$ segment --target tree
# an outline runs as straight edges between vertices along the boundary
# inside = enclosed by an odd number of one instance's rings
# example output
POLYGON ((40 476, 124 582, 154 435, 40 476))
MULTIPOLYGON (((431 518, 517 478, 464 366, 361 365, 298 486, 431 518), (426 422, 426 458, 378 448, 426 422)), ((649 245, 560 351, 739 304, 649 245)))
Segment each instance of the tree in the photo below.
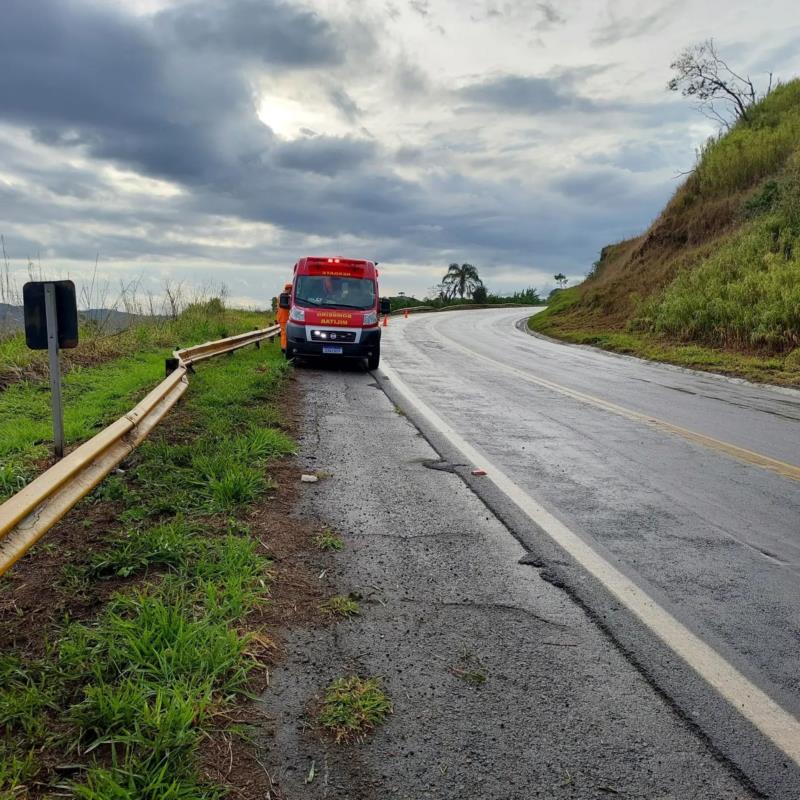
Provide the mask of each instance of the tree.
POLYGON ((562 289, 566 287, 568 280, 566 276, 562 273, 558 273, 553 276, 555 281, 557 282, 559 288, 562 289))
MULTIPOLYGON (((721 58, 712 38, 701 43, 685 48, 670 66, 676 73, 666 86, 671 91, 680 91, 683 96, 697 99, 697 109, 727 129, 738 120, 749 121, 749 110, 760 98, 750 76, 739 75, 721 58)), ((761 97, 766 96, 772 90, 772 73, 770 73, 768 88, 761 97)))
POLYGON ((472 294, 472 298, 474 303, 481 304, 486 304, 487 302, 488 295, 486 287, 482 284, 480 284, 473 289, 472 294))
POLYGON ((462 300, 465 296, 470 297, 476 288, 483 285, 475 266, 466 263, 461 265, 455 263, 451 263, 446 274, 443 279, 442 283, 443 291, 448 300, 458 295, 462 300))
POLYGON ((528 287, 527 289, 520 291, 515 291, 511 297, 510 300, 517 303, 534 305, 541 304, 542 300, 539 295, 537 290, 533 287, 528 287))

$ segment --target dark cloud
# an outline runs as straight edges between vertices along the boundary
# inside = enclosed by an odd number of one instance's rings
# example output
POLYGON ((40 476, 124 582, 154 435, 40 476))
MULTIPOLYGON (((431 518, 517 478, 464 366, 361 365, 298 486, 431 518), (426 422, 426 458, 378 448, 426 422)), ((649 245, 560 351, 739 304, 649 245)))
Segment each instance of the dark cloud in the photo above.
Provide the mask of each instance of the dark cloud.
POLYGON ((635 195, 637 190, 637 185, 626 172, 610 168, 591 168, 585 167, 564 175, 554 180, 551 185, 560 193, 567 197, 584 201, 596 202, 613 197, 617 203, 622 199, 628 199, 635 195))
POLYGON ((227 0, 223 3, 210 3, 205 0, 191 0, 159 13, 152 21, 158 37, 169 36, 179 45, 195 50, 214 51, 233 55, 238 59, 249 57, 270 66, 310 67, 340 63, 344 60, 346 42, 338 37, 328 22, 312 11, 296 7, 279 0, 227 0))
POLYGON ((412 164, 420 162, 423 159, 425 152, 422 147, 406 145, 399 148, 398 149, 395 154, 396 161, 401 164, 412 164))
POLYGON ((374 158, 377 149, 374 141, 354 139, 349 137, 329 137, 319 136, 306 138, 280 144, 275 150, 275 163, 281 167, 329 176, 333 176, 345 172, 351 172, 374 158))
MULTIPOLYGON (((748 68, 757 81, 760 77, 762 84, 769 73, 780 76, 783 71, 788 69, 789 73, 783 76, 788 78, 800 68, 800 35, 796 32, 791 38, 768 47, 748 68)), ((727 45, 726 49, 738 54, 738 59, 753 48, 746 43, 738 43, 733 46, 727 45)))
POLYGON ((237 75, 218 69, 216 64, 193 52, 177 52, 160 44, 146 22, 91 5, 40 0, 33 15, 26 0, 6 0, 0 32, 0 104, 5 118, 36 130, 39 139, 81 146, 94 156, 126 163, 149 174, 185 181, 205 180, 226 170, 218 138, 230 120, 239 120, 235 135, 244 150, 257 149, 270 135, 253 117, 251 90, 237 75))
MULTIPOLYGON (((491 156, 500 158, 504 148, 486 138, 483 116, 448 133, 400 147, 405 131, 385 147, 367 136, 319 136, 308 130, 299 140, 283 141, 257 118, 252 80, 313 82, 316 93, 325 92, 336 116, 358 126, 365 116, 349 92, 351 69, 388 71, 399 123, 404 122, 404 102, 467 103, 473 110, 520 115, 614 110, 585 96, 581 85, 602 68, 588 67, 533 76, 503 75, 479 79, 451 95, 437 88, 417 63, 399 56, 375 55, 375 37, 364 24, 328 18, 277 0, 231 0, 224 2, 181 2, 154 16, 126 14, 90 0, 37 0, 35 15, 28 0, 4 0, 0 32, 0 104, 6 125, 0 129, 0 160, 21 183, 0 183, 6 237, 31 249, 37 231, 42 237, 42 252, 58 258, 92 258, 94 253, 155 268, 179 260, 195 263, 263 264, 265 241, 273 258, 289 264, 312 236, 321 253, 358 240, 382 261, 426 262, 446 252, 467 252, 481 263, 526 263, 543 258, 555 268, 565 268, 616 235, 620 217, 627 226, 645 224, 654 200, 625 177, 635 153, 580 174, 512 181, 490 176, 491 156), (171 182, 180 190, 169 196, 120 192, 103 164, 171 182), (452 165, 483 157, 488 177, 469 177, 452 165), (239 223, 269 223, 269 234, 241 236, 235 232, 239 223), (399 165, 414 165, 414 180, 392 172, 399 165), (45 147, 50 158, 38 164, 35 156, 45 147), (60 166, 53 166, 53 153, 66 154, 60 166), (356 23, 364 36, 352 36, 356 23), (605 191, 614 202, 600 201, 605 191), (225 244, 214 243, 216 230, 225 244), (341 46, 356 40, 358 48, 341 46)), ((620 113, 652 114, 654 125, 665 116, 655 107, 647 110, 619 109, 620 113)), ((555 7, 548 4, 543 18, 557 24, 555 7)), ((525 142, 513 149, 523 157, 525 142)))
POLYGON ((613 165, 632 172, 646 172, 665 165, 665 153, 664 149, 653 143, 627 142, 614 153, 594 156, 591 160, 595 163, 613 165))
POLYGON ((463 87, 458 94, 462 99, 479 106, 508 112, 524 114, 546 114, 566 110, 590 111, 596 106, 590 99, 583 97, 575 91, 572 80, 562 75, 550 77, 542 77, 511 75, 503 75, 463 87))

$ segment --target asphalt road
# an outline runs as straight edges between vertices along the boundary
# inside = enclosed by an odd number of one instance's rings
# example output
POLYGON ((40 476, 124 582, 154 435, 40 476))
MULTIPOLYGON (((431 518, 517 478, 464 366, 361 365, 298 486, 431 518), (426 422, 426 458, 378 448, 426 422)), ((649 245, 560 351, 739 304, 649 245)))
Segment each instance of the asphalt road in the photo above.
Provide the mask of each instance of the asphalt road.
POLYGON ((524 312, 507 309, 440 313, 393 319, 384 334, 380 383, 447 461, 465 464, 460 473, 524 547, 532 567, 579 602, 654 686, 766 795, 791 800, 800 797, 798 774, 800 690, 800 394, 555 343, 532 336, 516 326, 524 312), (602 576, 608 565, 634 587, 615 588, 602 576), (508 486, 539 510, 531 517, 509 493, 508 486), (490 465, 488 480, 469 476, 469 467, 490 465), (677 623, 664 634, 659 614, 677 623), (602 564, 594 572, 586 566, 595 556, 602 564), (571 548, 564 543, 572 534, 580 542, 571 548), (492 467, 503 480, 492 483, 492 467))
MULTIPOLYGON (((327 525, 342 536, 346 546, 324 571, 340 593, 360 596, 361 615, 334 625, 297 627, 281 635, 286 658, 271 672, 270 686, 261 700, 266 720, 261 757, 283 797, 313 800, 596 800, 609 797, 643 800, 753 800, 759 796, 748 780, 649 679, 605 632, 593 612, 530 563, 531 548, 522 544, 468 486, 469 468, 443 462, 403 411, 380 389, 386 381, 357 367, 307 366, 295 372, 303 394, 300 469, 326 475, 318 483, 300 484, 297 515, 314 526, 327 525), (338 746, 314 730, 313 719, 323 688, 334 678, 354 674, 381 677, 395 709, 385 724, 362 742, 338 746)), ((403 328, 390 330, 391 348, 399 365, 403 328)), ((443 382, 439 401, 450 391, 443 382)))

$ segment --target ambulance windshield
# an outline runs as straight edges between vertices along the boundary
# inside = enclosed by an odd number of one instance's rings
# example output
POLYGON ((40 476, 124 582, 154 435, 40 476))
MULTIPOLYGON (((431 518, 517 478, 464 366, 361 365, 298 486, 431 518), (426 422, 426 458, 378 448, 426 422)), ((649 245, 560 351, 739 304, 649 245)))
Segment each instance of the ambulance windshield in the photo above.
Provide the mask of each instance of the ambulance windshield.
POLYGON ((294 303, 299 306, 314 307, 337 307, 362 310, 374 308, 375 304, 375 287, 373 279, 350 277, 307 275, 297 277, 295 289, 294 303))

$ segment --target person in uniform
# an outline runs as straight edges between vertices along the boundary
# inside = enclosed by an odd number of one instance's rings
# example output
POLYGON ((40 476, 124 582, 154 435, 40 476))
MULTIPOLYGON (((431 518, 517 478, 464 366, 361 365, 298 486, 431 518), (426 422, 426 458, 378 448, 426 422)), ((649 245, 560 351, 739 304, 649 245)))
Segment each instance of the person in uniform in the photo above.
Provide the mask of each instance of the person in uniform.
MULTIPOLYGON (((289 317, 290 309, 281 308, 279 304, 276 313, 276 323, 280 325, 280 340, 281 350, 285 353, 287 345, 287 340, 286 327, 289 317)), ((282 292, 291 293, 292 287, 292 283, 286 283, 282 292)))

